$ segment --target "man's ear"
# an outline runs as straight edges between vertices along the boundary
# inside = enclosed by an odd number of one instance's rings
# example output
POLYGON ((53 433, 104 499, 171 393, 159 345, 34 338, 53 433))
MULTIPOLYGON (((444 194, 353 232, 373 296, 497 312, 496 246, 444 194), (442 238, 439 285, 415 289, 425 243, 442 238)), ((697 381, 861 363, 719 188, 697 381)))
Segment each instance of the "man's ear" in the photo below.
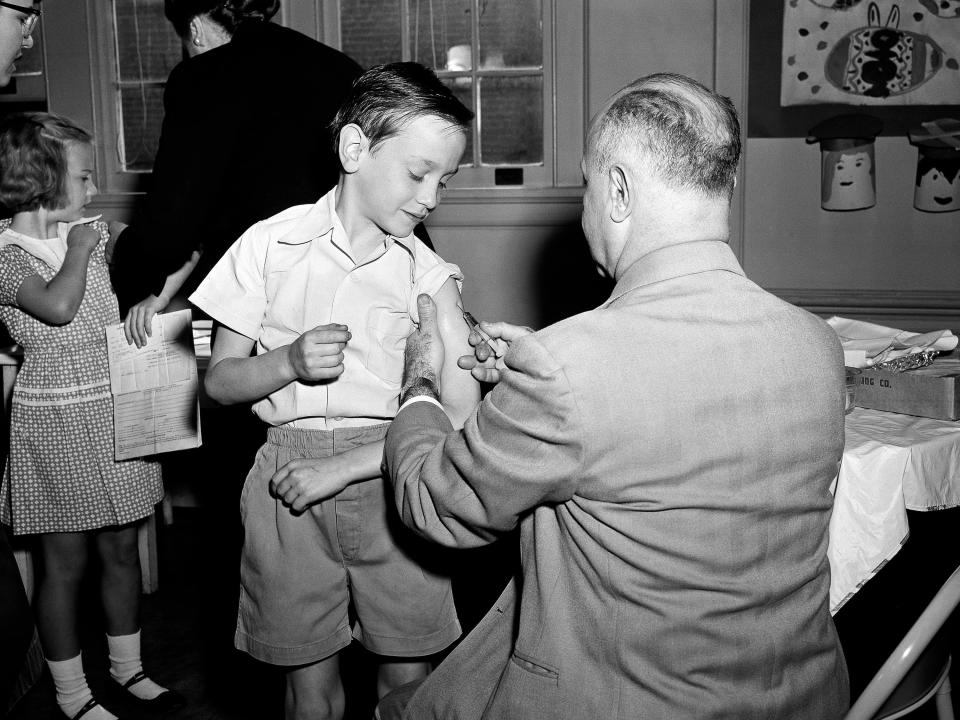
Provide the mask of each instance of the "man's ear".
POLYGON ((346 174, 356 172, 362 159, 369 148, 369 141, 360 127, 353 123, 349 123, 342 128, 339 135, 338 152, 341 165, 346 174))
POLYGON ((607 192, 611 219, 615 222, 622 222, 631 214, 631 201, 634 190, 631 176, 625 170, 621 165, 615 164, 610 167, 607 176, 607 192))

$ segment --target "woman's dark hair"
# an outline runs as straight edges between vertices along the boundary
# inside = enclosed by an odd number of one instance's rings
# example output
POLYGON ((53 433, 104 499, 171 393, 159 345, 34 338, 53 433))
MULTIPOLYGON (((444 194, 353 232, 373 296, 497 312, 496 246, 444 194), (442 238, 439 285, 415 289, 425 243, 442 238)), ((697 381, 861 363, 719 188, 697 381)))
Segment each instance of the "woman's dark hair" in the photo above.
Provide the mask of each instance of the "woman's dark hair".
POLYGON ((207 15, 231 36, 242 23, 249 21, 269 21, 279 10, 281 0, 165 0, 164 5, 165 14, 179 36, 183 38, 189 36, 189 25, 191 20, 200 15, 207 15))
POLYGON ((333 142, 334 152, 338 152, 339 135, 344 126, 353 123, 360 127, 370 142, 370 149, 375 150, 380 143, 399 132, 412 121, 425 116, 438 117, 468 133, 474 113, 463 105, 429 68, 415 62, 399 62, 372 67, 355 80, 350 93, 329 125, 333 142))
POLYGON ((0 203, 6 216, 42 208, 55 209, 66 205, 67 147, 69 143, 92 143, 93 139, 90 134, 64 117, 48 113, 16 113, 0 118, 0 203))

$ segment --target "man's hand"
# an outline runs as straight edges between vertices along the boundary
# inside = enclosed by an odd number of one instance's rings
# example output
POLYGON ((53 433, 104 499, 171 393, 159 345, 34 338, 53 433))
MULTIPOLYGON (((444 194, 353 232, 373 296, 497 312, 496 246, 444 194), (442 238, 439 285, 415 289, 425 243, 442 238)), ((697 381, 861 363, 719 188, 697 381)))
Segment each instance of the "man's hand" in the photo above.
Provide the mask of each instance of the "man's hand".
POLYGON ((502 322, 480 322, 481 328, 498 347, 492 349, 489 344, 479 333, 472 331, 467 341, 474 347, 474 355, 461 356, 458 360, 458 366, 463 369, 468 369, 476 380, 483 382, 494 384, 500 381, 500 372, 506 367, 503 358, 512 343, 517 340, 534 332, 531 328, 524 326, 517 326, 502 322))
POLYGON ((432 298, 426 294, 420 294, 418 298, 419 328, 414 330, 406 340, 404 369, 400 400, 401 404, 411 397, 425 395, 440 401, 439 389, 444 360, 444 346, 437 322, 437 308, 432 298))
POLYGON ((328 324, 319 326, 306 332, 287 347, 287 358, 293 373, 298 379, 306 381, 317 381, 334 379, 343 373, 344 348, 352 336, 345 324, 328 324))
POLYGON ((78 224, 71 227, 67 235, 66 244, 68 249, 78 249, 87 253, 88 255, 93 252, 100 240, 100 233, 89 224, 78 224))
POLYGON ((337 455, 327 458, 317 459, 309 458, 292 460, 278 470, 270 480, 270 489, 273 495, 284 503, 295 513, 301 513, 310 505, 336 495, 349 484, 349 478, 339 472, 337 455))
POLYGON ((152 336, 152 321, 155 314, 164 310, 169 303, 168 299, 151 294, 145 299, 130 308, 124 321, 124 334, 129 345, 135 343, 138 349, 146 345, 148 337, 152 336))
POLYGON ((108 265, 111 265, 116 244, 119 234, 129 226, 121 221, 110 221, 108 224, 109 234, 110 236, 105 247, 105 258, 108 265))

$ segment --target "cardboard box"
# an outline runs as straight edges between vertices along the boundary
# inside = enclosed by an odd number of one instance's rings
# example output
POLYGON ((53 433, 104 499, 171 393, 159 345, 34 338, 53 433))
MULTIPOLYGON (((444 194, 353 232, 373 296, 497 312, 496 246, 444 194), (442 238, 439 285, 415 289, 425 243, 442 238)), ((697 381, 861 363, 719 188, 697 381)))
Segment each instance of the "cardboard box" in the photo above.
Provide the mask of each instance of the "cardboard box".
POLYGON ((938 358, 928 367, 897 373, 868 368, 862 369, 855 391, 855 406, 945 420, 957 420, 960 416, 960 358, 938 358))

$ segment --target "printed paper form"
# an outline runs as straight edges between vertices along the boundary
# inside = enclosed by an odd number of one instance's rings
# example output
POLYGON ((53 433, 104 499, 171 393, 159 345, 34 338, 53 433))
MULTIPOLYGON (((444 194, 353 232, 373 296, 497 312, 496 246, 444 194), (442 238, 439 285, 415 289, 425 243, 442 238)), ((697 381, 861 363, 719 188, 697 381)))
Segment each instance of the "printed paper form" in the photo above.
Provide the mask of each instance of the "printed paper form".
POLYGON ((115 456, 119 460, 199 446, 202 442, 199 420, 198 379, 190 310, 154 315, 151 336, 143 348, 127 344, 121 323, 106 328, 112 394, 114 398, 115 456))

